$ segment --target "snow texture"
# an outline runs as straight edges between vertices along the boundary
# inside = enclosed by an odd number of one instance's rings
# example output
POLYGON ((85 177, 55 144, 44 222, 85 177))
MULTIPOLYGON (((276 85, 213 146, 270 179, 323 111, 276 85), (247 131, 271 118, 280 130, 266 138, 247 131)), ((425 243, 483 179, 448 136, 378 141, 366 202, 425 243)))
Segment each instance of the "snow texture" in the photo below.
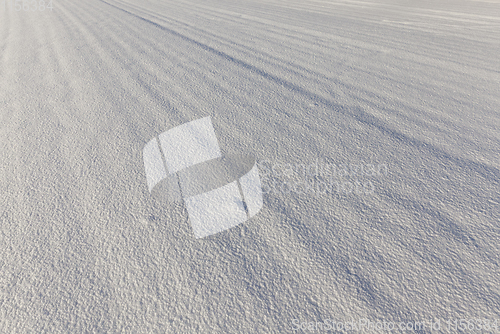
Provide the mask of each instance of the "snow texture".
MULTIPOLYGON (((53 0, 53 10, 17 11, 13 1, 0 2, 0 333, 303 333, 305 322, 381 320, 402 322, 440 320, 443 333, 444 321, 477 318, 500 321, 500 1, 290 0, 53 0), (167 172, 151 165, 154 177, 148 180, 143 158, 144 149, 161 158, 151 141, 169 129, 210 116, 222 154, 255 156, 264 193, 262 209, 250 219, 226 231, 197 240, 192 231, 185 202, 169 202, 149 193, 150 187, 167 172)), ((416 332, 430 333, 428 326, 416 332)))

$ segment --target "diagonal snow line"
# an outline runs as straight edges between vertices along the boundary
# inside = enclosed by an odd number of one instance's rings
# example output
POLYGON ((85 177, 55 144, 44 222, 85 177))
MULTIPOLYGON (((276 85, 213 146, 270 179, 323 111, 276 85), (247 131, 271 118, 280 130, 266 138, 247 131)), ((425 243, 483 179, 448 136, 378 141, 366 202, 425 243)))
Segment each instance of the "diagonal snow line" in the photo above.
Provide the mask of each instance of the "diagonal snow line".
MULTIPOLYGON (((104 3, 137 18, 186 41, 194 44, 207 51, 217 55, 229 61, 255 73, 270 81, 272 81, 295 92, 320 102, 335 111, 351 117, 364 124, 375 128, 399 141, 420 149, 426 149, 430 151, 437 157, 446 159, 455 163, 463 168, 467 167, 476 172, 481 171, 482 176, 492 182, 498 182, 500 179, 500 170, 496 168, 483 163, 474 161, 470 159, 456 157, 447 152, 422 141, 411 137, 403 133, 391 128, 384 122, 359 108, 357 108, 355 113, 349 113, 341 108, 341 106, 321 96, 296 85, 245 62, 216 49, 145 18, 139 16, 131 12, 104 1, 100 1, 104 3)), ((354 111, 351 108, 346 110, 354 111)))
POLYGON ((301 87, 269 73, 265 72, 265 71, 234 57, 198 41, 172 30, 152 21, 137 15, 131 12, 102 0, 100 1, 128 14, 148 23, 153 25, 158 28, 169 33, 170 34, 180 38, 185 41, 192 43, 207 51, 217 55, 225 59, 242 67, 260 75, 264 78, 279 84, 295 92, 311 97, 318 97, 323 100, 324 98, 317 96, 301 87))

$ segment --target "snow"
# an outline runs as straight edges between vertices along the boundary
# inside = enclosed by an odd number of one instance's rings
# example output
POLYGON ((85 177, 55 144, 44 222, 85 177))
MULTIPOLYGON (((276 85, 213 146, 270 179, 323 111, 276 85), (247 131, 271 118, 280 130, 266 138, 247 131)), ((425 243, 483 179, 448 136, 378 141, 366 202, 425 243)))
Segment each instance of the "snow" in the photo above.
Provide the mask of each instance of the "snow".
POLYGON ((53 1, 53 11, 17 11, 9 0, 0 4, 0 333, 102 332, 107 333, 265 333, 310 332, 296 327, 305 322, 346 321, 439 321, 443 332, 448 320, 480 318, 500 322, 500 57, 500 1, 288 0, 125 0, 53 1), (256 158, 264 194, 264 207, 250 219, 233 228, 202 239, 195 239, 184 202, 170 202, 150 193, 142 155, 147 143, 167 130, 210 116, 222 155, 251 155, 256 158))

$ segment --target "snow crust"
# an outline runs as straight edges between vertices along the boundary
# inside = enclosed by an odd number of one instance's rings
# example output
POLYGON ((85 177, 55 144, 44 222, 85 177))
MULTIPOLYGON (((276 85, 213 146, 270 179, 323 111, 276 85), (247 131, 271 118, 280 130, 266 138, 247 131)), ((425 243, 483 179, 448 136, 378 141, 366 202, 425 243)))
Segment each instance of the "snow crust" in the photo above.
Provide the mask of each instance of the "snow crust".
MULTIPOLYGON (((16 11, 12 3, 0 4, 0 333, 276 333, 311 332, 297 327, 306 322, 345 321, 438 321, 479 318, 500 321, 500 5, 499 1, 289 0, 123 0, 53 1, 53 11, 16 11), (167 172, 161 169, 148 181, 142 155, 150 140, 179 125, 210 116, 223 154, 248 154, 256 157, 264 196, 262 209, 243 224, 202 239, 194 238, 185 204, 150 195, 149 188, 167 172)), ((421 333, 437 332, 425 327, 421 333)))

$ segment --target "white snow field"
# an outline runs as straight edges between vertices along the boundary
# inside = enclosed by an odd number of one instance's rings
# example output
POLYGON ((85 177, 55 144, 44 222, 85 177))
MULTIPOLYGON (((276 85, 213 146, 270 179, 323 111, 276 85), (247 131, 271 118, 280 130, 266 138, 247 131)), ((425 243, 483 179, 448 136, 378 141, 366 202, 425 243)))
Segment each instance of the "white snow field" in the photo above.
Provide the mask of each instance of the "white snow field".
POLYGON ((0 2, 0 333, 245 333, 376 332, 457 333, 461 324, 483 333, 500 333, 500 1, 444 0, 336 0, 52 0, 52 11, 40 5, 18 10, 19 1, 0 2), (222 154, 252 154, 258 162, 265 204, 254 217, 237 226, 205 238, 195 239, 184 202, 170 203, 149 193, 142 149, 152 138, 175 127, 210 115, 222 154))

